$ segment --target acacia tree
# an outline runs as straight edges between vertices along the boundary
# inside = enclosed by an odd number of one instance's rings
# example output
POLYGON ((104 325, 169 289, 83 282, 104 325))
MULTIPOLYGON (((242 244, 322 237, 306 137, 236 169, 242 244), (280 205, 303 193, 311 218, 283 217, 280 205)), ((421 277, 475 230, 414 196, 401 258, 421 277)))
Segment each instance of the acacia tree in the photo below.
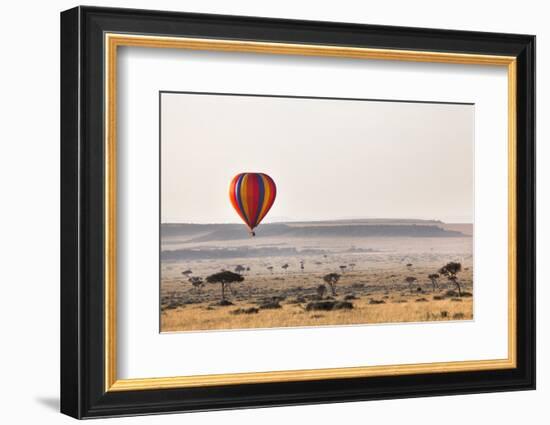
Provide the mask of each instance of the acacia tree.
POLYGON ((347 267, 346 265, 340 265, 339 268, 340 268, 342 273, 345 273, 345 271, 347 267))
POLYGON ((221 301, 224 302, 225 300, 225 290, 226 284, 230 288, 231 283, 244 281, 244 277, 240 274, 229 271, 223 271, 211 275, 206 278, 207 283, 219 283, 221 286, 221 301))
POLYGON ((326 293, 326 286, 322 284, 323 285, 319 285, 316 289, 318 296, 322 299, 326 293))
POLYGON ((200 295, 201 291, 201 290, 204 284, 203 279, 200 277, 197 276, 189 278, 189 281, 192 285, 198 292, 200 295))
POLYGON ((439 273, 447 278, 451 282, 452 282, 456 285, 459 295, 462 296, 462 292, 459 280, 457 275, 462 269, 461 263, 457 262, 449 262, 439 270, 439 273))
POLYGON ((270 272, 272 275, 273 271, 273 266, 268 266, 267 268, 270 272))
POLYGON ((245 271, 245 267, 239 264, 239 265, 236 266, 234 270, 235 270, 235 272, 240 274, 245 271))
POLYGON ((337 295, 335 290, 335 286, 338 282, 341 276, 342 275, 340 275, 336 273, 331 273, 324 276, 323 279, 329 286, 331 289, 332 295, 335 296, 337 295))
POLYGON ((412 293, 412 284, 416 282, 417 280, 418 279, 412 276, 409 276, 405 278, 405 282, 408 284, 409 288, 411 291, 412 293))
POLYGON ((286 263, 282 265, 281 268, 285 270, 286 271, 288 269, 289 265, 290 264, 286 263))
POLYGON ((353 271, 356 265, 355 263, 350 263, 349 266, 351 271, 353 271))
POLYGON ((428 277, 431 281, 433 289, 433 292, 435 292, 435 290, 438 286, 438 280, 440 276, 439 274, 435 273, 431 274, 429 274, 428 277))

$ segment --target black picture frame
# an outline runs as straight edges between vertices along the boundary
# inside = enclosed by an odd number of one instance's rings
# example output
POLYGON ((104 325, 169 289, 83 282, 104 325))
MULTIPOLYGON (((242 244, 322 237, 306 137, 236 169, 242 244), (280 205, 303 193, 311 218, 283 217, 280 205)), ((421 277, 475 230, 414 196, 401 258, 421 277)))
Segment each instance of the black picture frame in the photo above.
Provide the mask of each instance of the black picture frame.
POLYGON ((229 16, 109 8, 78 7, 61 12, 61 412, 76 418, 81 418, 321 403, 535 389, 535 37, 530 35, 474 32, 229 16), (517 367, 512 369, 286 382, 113 392, 105 391, 104 288, 104 192, 105 184, 104 144, 104 36, 106 32, 129 33, 289 43, 514 56, 517 60, 517 331, 517 367))

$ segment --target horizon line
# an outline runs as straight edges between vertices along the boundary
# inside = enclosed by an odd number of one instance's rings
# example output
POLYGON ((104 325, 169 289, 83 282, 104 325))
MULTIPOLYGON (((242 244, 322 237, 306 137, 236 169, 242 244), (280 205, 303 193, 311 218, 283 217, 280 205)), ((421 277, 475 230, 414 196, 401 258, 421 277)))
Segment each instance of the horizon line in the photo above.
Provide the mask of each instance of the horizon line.
MULTIPOLYGON (((261 224, 266 224, 307 223, 339 222, 346 222, 376 220, 385 221, 407 221, 430 222, 448 224, 469 224, 474 225, 473 221, 468 220, 464 221, 444 221, 440 219, 428 219, 406 218, 349 218, 345 219, 327 219, 305 220, 292 220, 270 221, 261 224)), ((160 221, 160 224, 187 224, 202 225, 225 224, 243 224, 239 221, 221 222, 194 222, 190 221, 186 222, 182 221, 160 221)))

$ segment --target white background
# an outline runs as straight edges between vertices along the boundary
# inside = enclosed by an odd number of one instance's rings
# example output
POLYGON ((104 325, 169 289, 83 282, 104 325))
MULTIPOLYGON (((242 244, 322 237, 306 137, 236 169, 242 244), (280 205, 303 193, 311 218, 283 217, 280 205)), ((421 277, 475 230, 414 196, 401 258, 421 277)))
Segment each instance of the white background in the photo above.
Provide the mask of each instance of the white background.
MULTIPOLYGON (((503 67, 346 60, 331 58, 304 58, 267 55, 124 48, 119 55, 118 145, 118 283, 118 372, 120 378, 137 378, 209 374, 440 362, 447 361, 503 359, 507 357, 507 269, 500 266, 507 263, 507 69, 503 67), (223 332, 159 333, 158 326, 158 287, 159 266, 158 257, 159 200, 158 93, 162 89, 281 95, 315 95, 320 96, 470 102, 475 104, 475 155, 474 286, 475 320, 450 323, 399 324, 289 329, 271 329, 223 332), (218 349, 228 346, 223 362, 219 362, 218 349), (491 173, 478 172, 491 166, 491 173)), ((360 152, 369 141, 363 140, 354 149, 360 152)), ((342 121, 320 130, 328 133, 342 121)), ((183 139, 179 143, 192 149, 192 144, 183 139)), ((396 105, 384 102, 379 108, 396 105)), ((354 177, 366 180, 365 176, 358 173, 354 177)), ((402 119, 400 128, 408 128, 402 119)), ((236 127, 239 120, 230 120, 236 127)), ((417 111, 424 105, 414 105, 417 111)))
MULTIPOLYGON (((58 414, 59 349, 59 91, 59 11, 75 5, 67 1, 9 3, 3 7, 1 31, 3 43, 0 88, 2 109, 0 182, 2 190, 2 204, 0 225, 2 266, 0 270, 3 291, 0 300, 2 347, 0 365, 2 410, 0 416, 5 423, 68 423, 72 420, 58 414)), ((538 35, 538 117, 550 115, 548 98, 550 67, 550 33, 543 1, 465 1, 444 4, 438 1, 355 2, 351 1, 303 2, 281 0, 274 2, 205 0, 187 1, 96 1, 98 5, 165 9, 266 16, 474 30, 530 33, 538 35)), ((544 301, 550 297, 545 271, 539 266, 538 283, 538 390, 534 392, 491 394, 269 409, 131 418, 114 420, 109 423, 180 423, 184 420, 191 424, 247 424, 310 421, 331 424, 346 418, 356 421, 417 424, 460 424, 485 421, 502 424, 525 422, 544 423, 548 421, 547 401, 550 396, 550 338, 548 330, 549 314, 544 301)), ((538 217, 550 215, 549 195, 550 168, 540 166, 538 173, 538 217)), ((538 222, 538 258, 541 264, 550 254, 550 228, 547 220, 538 222)), ((538 133, 538 163, 543 165, 550 160, 550 151, 547 142, 550 126, 541 118, 538 133)))

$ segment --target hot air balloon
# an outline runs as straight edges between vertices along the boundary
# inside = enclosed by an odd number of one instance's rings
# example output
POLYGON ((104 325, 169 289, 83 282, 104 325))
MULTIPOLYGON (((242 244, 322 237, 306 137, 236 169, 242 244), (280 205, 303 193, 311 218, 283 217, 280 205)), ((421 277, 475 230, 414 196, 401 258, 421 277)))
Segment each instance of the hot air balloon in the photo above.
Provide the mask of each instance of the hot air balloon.
POLYGON ((230 184, 229 193, 230 200, 234 208, 249 229, 251 236, 255 236, 254 230, 266 215, 272 206, 276 196, 276 186, 272 178, 263 173, 240 173, 233 178, 230 184))

